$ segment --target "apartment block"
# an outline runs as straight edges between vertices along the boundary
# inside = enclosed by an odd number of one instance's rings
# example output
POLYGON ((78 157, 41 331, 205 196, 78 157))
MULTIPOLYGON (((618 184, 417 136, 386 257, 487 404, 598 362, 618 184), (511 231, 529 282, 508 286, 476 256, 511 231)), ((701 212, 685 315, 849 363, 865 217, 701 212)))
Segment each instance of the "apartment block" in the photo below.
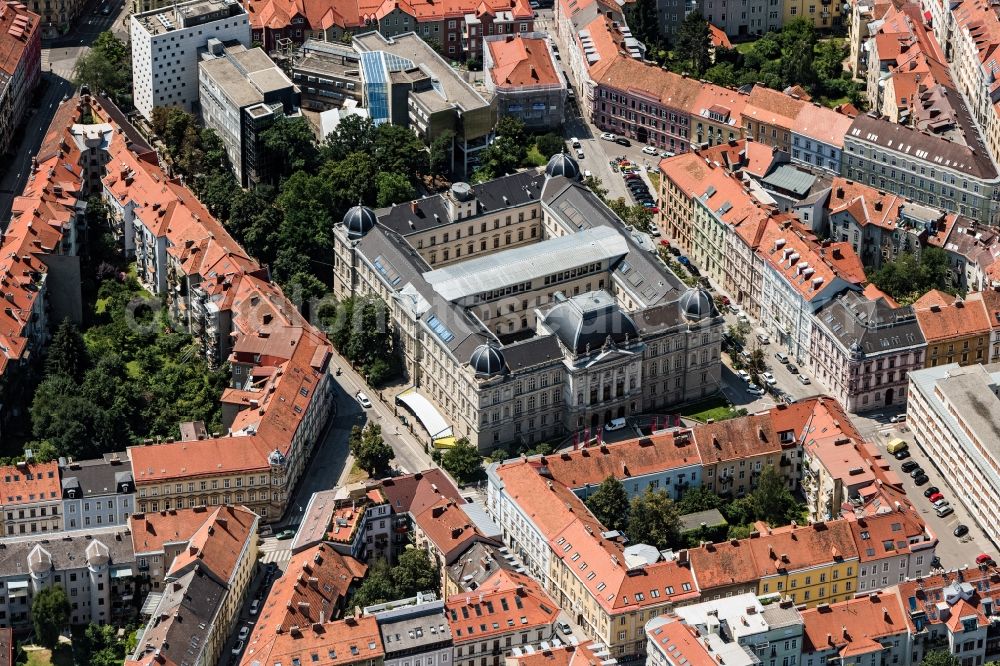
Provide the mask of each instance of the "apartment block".
POLYGON ((757 84, 751 91, 742 115, 744 128, 746 137, 768 145, 777 150, 790 154, 792 143, 792 133, 798 113, 809 103, 778 91, 757 84))
POLYGON ((1000 205, 997 200, 998 175, 994 162, 986 152, 946 138, 864 114, 857 117, 845 138, 845 152, 841 168, 841 175, 884 191, 902 195, 910 200, 955 213, 959 213, 988 224, 996 222, 1000 205))
POLYGON ((29 631, 31 626, 30 610, 34 596, 46 588, 57 585, 63 588, 70 603, 70 622, 77 624, 108 624, 126 621, 134 617, 137 608, 135 560, 127 531, 120 527, 93 528, 87 534, 18 536, 5 538, 0 554, 0 581, 6 594, 0 597, 0 626, 29 631))
POLYGON ((534 579, 526 575, 504 570, 499 570, 477 590, 475 597, 464 592, 451 596, 445 602, 445 618, 449 626, 453 644, 452 663, 458 666, 474 666, 482 664, 485 658, 487 666, 498 666, 503 663, 504 656, 511 654, 515 645, 524 645, 549 638, 554 634, 559 608, 534 579))
POLYGON ((916 318, 926 342, 925 367, 932 367, 956 362, 963 365, 984 363, 989 359, 992 325, 983 299, 974 294, 967 299, 959 298, 938 290, 931 290, 919 298, 913 305, 916 318))
POLYGON ((431 595, 418 593, 416 597, 394 601, 364 608, 365 615, 374 616, 378 624, 385 653, 383 666, 405 666, 418 660, 427 666, 447 666, 451 664, 454 650, 450 625, 447 620, 445 603, 431 595))
POLYGON ((912 306, 900 306, 884 295, 872 293, 870 288, 861 293, 847 290, 816 311, 809 353, 816 376, 848 412, 854 413, 905 405, 909 373, 923 367, 927 344, 912 306))
POLYGON ((530 129, 553 129, 562 125, 565 112, 567 84, 557 65, 547 34, 542 33, 527 33, 518 35, 495 35, 485 38, 484 57, 484 71, 490 74, 484 77, 485 86, 495 98, 498 117, 510 116, 519 119, 530 129))
POLYGON ((3 533, 8 536, 13 536, 46 532, 58 532, 63 528, 62 505, 62 497, 58 464, 54 462, 38 463, 28 459, 11 466, 0 468, 0 476, 3 482, 0 486, 0 514, 3 518, 3 533))
POLYGON ((208 49, 198 64, 199 105, 202 119, 206 126, 214 129, 222 140, 237 180, 244 186, 269 181, 270 175, 264 159, 261 134, 271 126, 277 118, 297 112, 299 94, 291 81, 260 48, 247 49, 243 44, 228 46, 213 37, 208 43, 208 49))
MULTIPOLYGON (((40 78, 41 55, 40 41, 43 30, 43 20, 39 14, 29 10, 21 3, 7 0, 0 5, 0 71, 3 75, 0 81, 0 152, 5 153, 13 148, 12 144, 40 78)), ((50 3, 46 3, 44 12, 48 15, 50 11, 50 3)))
POLYGON ((995 424, 992 416, 1000 406, 1000 366, 976 364, 963 367, 956 363, 940 364, 911 373, 907 411, 915 442, 925 451, 933 451, 935 461, 951 494, 963 504, 982 529, 991 532, 1000 526, 1000 517, 997 513, 997 500, 1000 496, 1000 476, 996 471, 998 466, 990 442, 995 441, 995 424))
POLYGON ((802 612, 802 618, 805 643, 800 663, 809 666, 831 660, 838 660, 843 663, 860 664, 883 659, 888 663, 911 664, 911 647, 913 639, 898 593, 894 591, 883 591, 854 599, 809 609, 802 612))
MULTIPOLYGON (((216 663, 220 657, 223 646, 234 628, 257 568, 258 527, 259 517, 242 506, 223 506, 210 511, 191 511, 171 516, 175 523, 190 535, 179 549, 171 552, 171 562, 166 567, 163 591, 154 593, 145 603, 156 604, 148 622, 138 635, 136 647, 128 663, 151 665, 187 660, 191 663, 204 664, 216 663)), ((146 537, 159 537, 144 516, 135 516, 132 523, 143 528, 146 537)), ((144 538, 133 533, 133 541, 144 538)), ((145 557, 138 562, 142 571, 145 557)))
POLYGON ((365 561, 380 557, 391 560, 390 541, 395 520, 392 508, 380 485, 367 487, 359 483, 334 490, 319 491, 312 495, 303 513, 291 547, 293 554, 323 542, 341 555, 347 555, 365 561))
POLYGON ((135 484, 127 452, 115 452, 93 460, 75 461, 60 460, 59 469, 62 491, 62 531, 80 530, 105 525, 128 525, 130 515, 135 512, 135 484))
POLYGON ((191 0, 186 2, 131 15, 129 20, 132 56, 133 92, 135 107, 147 121, 151 120, 154 107, 177 107, 192 113, 198 113, 199 89, 198 64, 200 52, 206 49, 210 38, 224 42, 233 40, 248 48, 251 42, 249 17, 241 5, 233 0, 191 0))

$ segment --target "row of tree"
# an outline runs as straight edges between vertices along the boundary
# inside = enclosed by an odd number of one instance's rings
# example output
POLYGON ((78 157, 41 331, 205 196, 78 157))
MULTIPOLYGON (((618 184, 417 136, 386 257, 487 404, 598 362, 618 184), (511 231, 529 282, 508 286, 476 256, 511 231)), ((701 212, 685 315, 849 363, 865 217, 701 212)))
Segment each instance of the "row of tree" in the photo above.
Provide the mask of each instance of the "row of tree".
POLYGON ((75 65, 74 82, 78 85, 86 85, 94 92, 108 95, 118 106, 125 110, 132 109, 132 89, 130 51, 127 44, 118 39, 111 31, 105 31, 98 35, 87 52, 79 57, 75 65))
POLYGON ((320 308, 319 319, 334 346, 350 361, 359 368, 370 384, 380 385, 390 378, 398 376, 401 370, 401 360, 396 348, 396 341, 391 324, 388 307, 384 301, 376 297, 350 297, 332 305, 325 305, 320 308))

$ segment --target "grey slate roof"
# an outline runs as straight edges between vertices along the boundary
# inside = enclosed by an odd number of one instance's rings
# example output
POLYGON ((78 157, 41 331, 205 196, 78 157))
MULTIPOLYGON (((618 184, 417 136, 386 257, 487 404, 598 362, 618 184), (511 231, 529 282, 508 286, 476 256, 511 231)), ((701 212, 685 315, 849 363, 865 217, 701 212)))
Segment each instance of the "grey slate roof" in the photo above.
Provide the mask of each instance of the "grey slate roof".
POLYGON ((845 138, 845 143, 850 140, 864 141, 927 163, 985 180, 997 179, 997 169, 985 148, 980 146, 974 151, 967 146, 866 114, 861 114, 855 120, 845 138))
MULTIPOLYGON (((506 208, 518 207, 539 199, 545 178, 540 169, 529 170, 506 176, 484 183, 470 186, 477 203, 477 215, 487 214, 492 215, 506 208)), ((448 215, 447 203, 441 194, 417 200, 417 210, 413 210, 410 204, 402 204, 378 210, 379 223, 404 236, 415 232, 419 232, 435 226, 443 226, 451 221, 448 215)))
POLYGON ((199 663, 213 621, 227 590, 210 576, 204 574, 197 568, 175 580, 165 583, 165 589, 158 605, 138 642, 136 650, 138 656, 158 650, 172 664, 192 664, 199 663))
POLYGON ((894 308, 883 298, 872 301, 853 291, 847 291, 837 296, 819 310, 815 316, 817 323, 841 344, 848 351, 856 341, 865 355, 877 355, 924 344, 924 339, 912 308, 908 306, 894 308))
POLYGON ((118 526, 107 528, 91 529, 85 534, 81 533, 43 534, 24 538, 14 537, 6 537, 0 544, 0 576, 5 577, 28 574, 28 555, 38 545, 50 554, 53 570, 79 569, 87 566, 85 551, 96 539, 107 547, 111 565, 135 563, 135 557, 131 538, 126 527, 118 526))
POLYGON ((78 498, 117 494, 121 489, 121 485, 126 484, 127 488, 124 492, 131 493, 135 490, 133 475, 127 452, 113 454, 105 454, 102 458, 80 461, 60 465, 62 489, 65 498, 67 490, 76 489, 78 498))
POLYGON ((444 602, 439 600, 410 607, 404 607, 375 613, 381 636, 386 658, 411 654, 432 650, 436 646, 444 647, 451 643, 452 637, 449 624, 444 616, 444 602))
POLYGON ((763 179, 764 184, 783 190, 789 191, 801 197, 805 196, 809 191, 813 184, 818 179, 815 175, 798 169, 789 164, 785 164, 778 167, 763 179))

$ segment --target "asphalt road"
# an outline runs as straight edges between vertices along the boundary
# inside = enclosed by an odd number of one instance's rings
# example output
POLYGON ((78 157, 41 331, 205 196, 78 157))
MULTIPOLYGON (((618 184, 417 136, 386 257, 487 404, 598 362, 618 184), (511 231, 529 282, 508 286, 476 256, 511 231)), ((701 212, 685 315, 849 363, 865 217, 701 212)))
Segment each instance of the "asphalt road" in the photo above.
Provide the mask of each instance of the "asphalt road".
POLYGON ((959 568, 966 565, 975 566, 975 557, 981 553, 988 553, 996 560, 1000 560, 997 548, 979 527, 959 501, 953 499, 955 495, 946 477, 939 472, 930 456, 916 444, 906 424, 880 423, 869 416, 865 427, 871 432, 871 425, 878 422, 878 426, 870 436, 871 441, 876 442, 887 463, 902 479, 907 495, 939 540, 937 552, 943 567, 950 569, 959 568), (913 484, 910 475, 900 470, 905 461, 896 460, 885 448, 888 442, 897 437, 908 442, 912 460, 916 461, 930 478, 929 484, 919 487, 913 484), (940 519, 923 493, 929 486, 937 486, 951 503, 955 513, 940 519), (968 526, 970 531, 966 537, 958 538, 953 535, 953 531, 960 523, 968 526))

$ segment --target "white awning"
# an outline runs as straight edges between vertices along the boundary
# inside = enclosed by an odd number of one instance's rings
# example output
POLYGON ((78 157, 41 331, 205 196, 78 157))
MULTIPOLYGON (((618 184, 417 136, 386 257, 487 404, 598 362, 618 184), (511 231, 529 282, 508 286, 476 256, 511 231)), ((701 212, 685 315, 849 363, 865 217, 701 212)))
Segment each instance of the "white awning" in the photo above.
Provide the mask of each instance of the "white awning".
POLYGON ((405 405, 416 416, 430 436, 432 440, 437 438, 452 436, 452 428, 433 404, 413 389, 412 389, 397 396, 397 401, 405 405))
POLYGON ((112 579, 116 579, 121 578, 130 577, 134 575, 134 570, 130 567, 125 567, 111 570, 110 576, 112 579))
POLYGON ((11 581, 6 584, 9 590, 27 589, 29 585, 28 581, 11 581))

